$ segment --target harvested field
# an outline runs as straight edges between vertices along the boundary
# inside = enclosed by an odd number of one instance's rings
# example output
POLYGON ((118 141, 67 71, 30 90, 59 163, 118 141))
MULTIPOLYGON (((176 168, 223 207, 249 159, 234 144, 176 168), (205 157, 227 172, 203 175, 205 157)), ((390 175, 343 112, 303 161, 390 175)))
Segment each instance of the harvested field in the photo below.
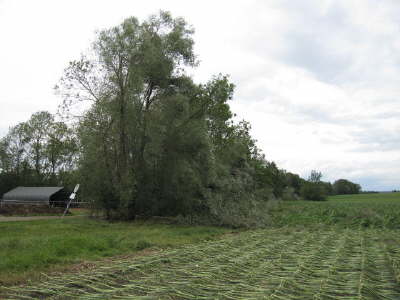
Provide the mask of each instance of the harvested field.
POLYGON ((142 257, 118 260, 111 264, 94 269, 89 272, 48 278, 47 282, 30 286, 9 288, 3 291, 3 297, 11 299, 149 299, 386 299, 400 299, 400 251, 398 247, 400 239, 397 231, 378 229, 351 229, 332 227, 328 229, 301 229, 289 228, 258 230, 232 235, 220 240, 186 246, 142 257))

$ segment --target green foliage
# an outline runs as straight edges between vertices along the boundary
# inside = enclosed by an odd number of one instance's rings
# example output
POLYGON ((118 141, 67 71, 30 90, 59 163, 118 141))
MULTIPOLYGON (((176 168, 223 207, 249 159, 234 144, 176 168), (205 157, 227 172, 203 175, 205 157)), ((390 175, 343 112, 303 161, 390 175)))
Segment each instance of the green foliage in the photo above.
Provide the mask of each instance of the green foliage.
POLYGON ((325 192, 326 195, 334 195, 333 185, 329 182, 325 182, 321 181, 322 186, 323 185, 325 192))
POLYGON ((284 201, 288 201, 299 200, 299 195, 295 192, 295 188, 289 186, 285 188, 282 195, 282 200, 284 201))
POLYGON ((76 184, 76 181, 71 183, 71 174, 75 168, 78 149, 78 144, 74 131, 62 122, 55 121, 54 116, 44 110, 33 114, 29 120, 11 127, 7 135, 0 140, 0 195, 19 185, 26 186, 66 185, 70 187, 76 184))
POLYGON ((134 18, 127 19, 119 26, 100 32, 93 48, 93 61, 86 58, 71 63, 61 82, 61 91, 64 96, 66 109, 76 100, 92 100, 93 104, 78 126, 82 149, 80 168, 85 189, 83 193, 106 211, 108 217, 132 219, 138 214, 169 214, 184 213, 199 207, 196 201, 204 185, 204 172, 200 167, 200 163, 208 146, 204 116, 206 103, 199 102, 196 97, 201 98, 199 88, 181 72, 183 66, 196 66, 196 60, 192 50, 193 42, 191 37, 193 31, 182 18, 172 18, 169 13, 161 12, 159 16, 153 16, 143 23, 134 18), (102 185, 102 189, 92 190, 98 184, 102 185), (78 96, 74 90, 83 90, 78 96))
POLYGON ((333 193, 337 195, 353 194, 357 194, 360 193, 361 189, 361 186, 345 179, 338 179, 340 180, 336 180, 333 185, 333 193))
POLYGON ((82 117, 78 129, 81 151, 79 167, 84 197, 94 201, 97 206, 105 211, 107 218, 132 219, 139 215, 180 215, 184 218, 203 217, 234 226, 247 223, 251 218, 249 213, 255 211, 253 202, 265 201, 281 195, 286 183, 284 172, 278 169, 275 164, 264 161, 250 133, 251 127, 247 121, 233 122, 228 102, 233 96, 234 86, 226 75, 213 76, 206 84, 196 84, 183 71, 183 66, 195 67, 197 63, 193 48, 193 30, 182 18, 172 18, 169 13, 162 12, 157 16, 153 16, 141 23, 135 18, 129 18, 119 26, 100 32, 89 59, 85 57, 78 61, 71 62, 62 79, 59 90, 64 97, 64 108, 72 110, 72 103, 90 99, 93 104, 82 117))
POLYGON ((323 184, 320 182, 306 182, 301 188, 300 193, 301 197, 306 200, 317 201, 321 201, 326 200, 326 191, 323 184))
POLYGON ((287 185, 287 186, 291 187, 294 189, 294 193, 298 195, 300 195, 300 191, 301 187, 306 181, 299 176, 298 174, 295 174, 288 172, 285 174, 287 185))
POLYGON ((73 184, 80 181, 82 198, 92 203, 110 219, 129 220, 141 215, 180 216, 184 219, 208 219, 215 223, 233 226, 252 226, 256 223, 263 223, 261 215, 267 216, 267 202, 276 199, 296 199, 300 195, 309 200, 323 200, 325 194, 333 194, 332 184, 321 181, 322 173, 313 170, 308 181, 278 168, 276 164, 265 159, 251 135, 251 125, 246 121, 235 122, 228 102, 233 98, 234 86, 225 75, 214 76, 204 84, 197 84, 184 72, 184 68, 198 66, 193 49, 193 29, 181 18, 174 18, 166 11, 143 22, 132 17, 115 27, 99 32, 90 53, 79 60, 71 62, 65 71, 57 90, 63 97, 62 110, 67 117, 77 103, 92 101, 72 129, 47 112, 36 112, 28 121, 15 126, 0 144, 0 188, 5 191, 17 185, 73 184))
POLYGON ((260 188, 267 187, 271 188, 275 197, 280 198, 283 196, 284 190, 292 184, 291 182, 288 182, 288 178, 286 172, 278 168, 274 162, 269 162, 262 158, 261 158, 256 161, 255 168, 255 175, 258 187, 260 188))
POLYGON ((308 179, 309 182, 315 183, 320 182, 322 177, 322 173, 318 171, 314 170, 312 170, 308 179))
POLYGON ((329 183, 325 183, 321 181, 322 175, 322 173, 315 170, 312 170, 310 175, 308 181, 307 181, 303 183, 300 189, 300 193, 301 197, 305 200, 317 201, 321 201, 326 200, 326 195, 327 197, 328 191, 329 183))

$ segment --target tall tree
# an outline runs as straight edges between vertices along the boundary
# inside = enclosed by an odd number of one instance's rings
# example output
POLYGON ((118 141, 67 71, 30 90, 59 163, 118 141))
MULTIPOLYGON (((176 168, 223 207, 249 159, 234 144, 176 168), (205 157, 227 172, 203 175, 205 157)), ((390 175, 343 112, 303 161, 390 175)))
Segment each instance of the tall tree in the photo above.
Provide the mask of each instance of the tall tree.
POLYGON ((312 170, 308 179, 308 181, 315 183, 316 183, 320 182, 322 177, 322 173, 318 171, 314 170, 312 170))
POLYGON ((119 26, 100 32, 90 54, 77 61, 71 62, 63 77, 59 88, 63 96, 65 110, 72 110, 73 104, 88 100, 92 102, 79 120, 78 133, 80 150, 79 169, 85 187, 83 191, 103 209, 109 218, 133 219, 137 214, 152 215, 204 215, 217 219, 222 223, 238 220, 256 207, 255 203, 263 194, 264 200, 269 197, 259 191, 264 188, 257 185, 255 167, 261 155, 255 141, 250 134, 250 125, 247 121, 235 122, 227 102, 233 97, 234 85, 223 75, 215 76, 205 84, 197 84, 184 72, 184 68, 197 66, 196 57, 193 52, 193 29, 181 18, 172 18, 169 13, 162 12, 157 16, 153 16, 141 23, 135 18, 129 18, 119 26))
POLYGON ((48 135, 48 130, 52 125, 54 121, 54 117, 50 113, 46 111, 42 111, 33 114, 26 124, 24 133, 26 139, 29 146, 29 153, 28 151, 29 158, 33 163, 34 168, 36 172, 37 178, 43 177, 45 172, 46 154, 46 148, 45 144, 47 143, 48 135))
POLYGON ((318 171, 314 170, 312 170, 309 177, 308 181, 303 184, 300 191, 301 195, 305 200, 320 201, 326 200, 326 198, 328 191, 324 182, 321 181, 322 175, 322 173, 318 171))
POLYGON ((11 127, 8 133, 1 141, 1 167, 3 171, 8 172, 12 172, 19 176, 23 165, 23 162, 27 160, 27 146, 28 142, 26 134, 27 123, 19 123, 17 126, 11 127))
MULTIPOLYGON (((145 159, 145 153, 149 142, 148 131, 149 116, 154 104, 161 99, 163 94, 177 83, 182 76, 182 66, 194 66, 196 62, 193 50, 192 30, 182 18, 172 18, 169 13, 162 12, 157 16, 153 16, 143 23, 139 23, 136 18, 128 18, 119 26, 100 32, 93 48, 93 60, 84 57, 80 60, 72 62, 66 70, 61 82, 65 99, 66 108, 75 100, 92 100, 94 104, 84 123, 90 122, 95 125, 98 139, 91 142, 97 143, 103 154, 104 164, 109 170, 110 181, 115 187, 115 197, 120 203, 121 211, 134 212, 135 202, 135 187, 140 185, 144 179, 137 170, 146 168, 145 159), (96 119, 102 122, 96 123, 96 119)), ((131 214, 125 217, 133 218, 131 214)))
POLYGON ((45 145, 45 150, 47 173, 49 173, 54 182, 54 180, 59 172, 72 171, 75 167, 77 158, 78 146, 74 131, 70 128, 63 122, 54 122, 47 125, 47 141, 45 145))

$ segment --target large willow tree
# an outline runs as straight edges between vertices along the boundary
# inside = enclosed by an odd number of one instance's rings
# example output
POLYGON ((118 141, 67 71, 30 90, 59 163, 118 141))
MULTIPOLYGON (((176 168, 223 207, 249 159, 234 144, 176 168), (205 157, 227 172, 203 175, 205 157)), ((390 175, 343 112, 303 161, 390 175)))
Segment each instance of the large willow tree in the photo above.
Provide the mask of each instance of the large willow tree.
POLYGON ((249 134, 249 125, 245 122, 235 125, 227 102, 232 96, 234 87, 225 76, 215 77, 206 84, 197 86, 184 72, 185 67, 195 67, 197 63, 193 48, 193 29, 181 18, 172 18, 169 13, 162 12, 157 16, 153 16, 141 23, 135 18, 129 18, 120 25, 100 32, 90 54, 70 63, 61 81, 60 89, 64 97, 64 108, 70 109, 74 103, 88 100, 92 102, 80 120, 79 132, 81 148, 80 168, 86 195, 106 210, 109 217, 125 218, 130 219, 139 214, 175 215, 180 214, 216 214, 226 201, 235 201, 243 193, 253 192, 256 186, 253 164, 257 156, 257 150, 249 134))

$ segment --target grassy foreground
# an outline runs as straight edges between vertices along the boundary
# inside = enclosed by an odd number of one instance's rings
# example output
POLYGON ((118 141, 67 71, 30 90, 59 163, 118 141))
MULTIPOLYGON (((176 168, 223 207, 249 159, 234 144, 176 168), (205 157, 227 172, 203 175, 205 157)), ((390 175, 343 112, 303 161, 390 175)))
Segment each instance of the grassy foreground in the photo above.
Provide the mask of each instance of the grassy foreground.
POLYGON ((70 265, 117 255, 134 253, 140 250, 151 247, 166 248, 211 239, 228 231, 227 229, 201 226, 197 227, 191 227, 159 224, 133 223, 109 223, 105 221, 89 219, 83 217, 81 218, 15 222, 0 222, 0 285, 7 285, 30 279, 38 279, 41 272, 61 271, 70 265))
POLYGON ((120 259, 107 266, 89 272, 48 278, 46 282, 30 286, 9 288, 6 295, 13 299, 196 299, 273 299, 277 300, 298 299, 342 299, 355 300, 400 299, 400 264, 399 235, 387 230, 367 230, 347 229, 335 227, 330 229, 310 230, 305 229, 295 230, 287 228, 269 229, 245 232, 222 239, 182 247, 164 252, 132 259, 120 259))
POLYGON ((109 258, 93 268, 70 272, 63 275, 52 275, 40 282, 36 281, 20 286, 0 287, 0 299, 229 299, 328 299, 357 299, 361 300, 400 299, 400 193, 341 196, 331 197, 327 202, 282 202, 272 212, 270 228, 254 230, 228 235, 222 239, 212 238, 229 230, 207 227, 189 227, 120 223, 110 224, 105 222, 83 219, 54 220, 37 222, 0 224, 0 232, 9 232, 7 238, 0 234, 0 257, 6 257, 7 264, 0 260, 3 282, 11 282, 22 273, 25 279, 41 271, 46 271, 86 259, 94 259, 124 253, 130 253, 152 245, 166 249, 162 251, 150 252, 143 256, 134 257, 130 256, 109 258), (26 269, 22 268, 26 257, 26 269))

